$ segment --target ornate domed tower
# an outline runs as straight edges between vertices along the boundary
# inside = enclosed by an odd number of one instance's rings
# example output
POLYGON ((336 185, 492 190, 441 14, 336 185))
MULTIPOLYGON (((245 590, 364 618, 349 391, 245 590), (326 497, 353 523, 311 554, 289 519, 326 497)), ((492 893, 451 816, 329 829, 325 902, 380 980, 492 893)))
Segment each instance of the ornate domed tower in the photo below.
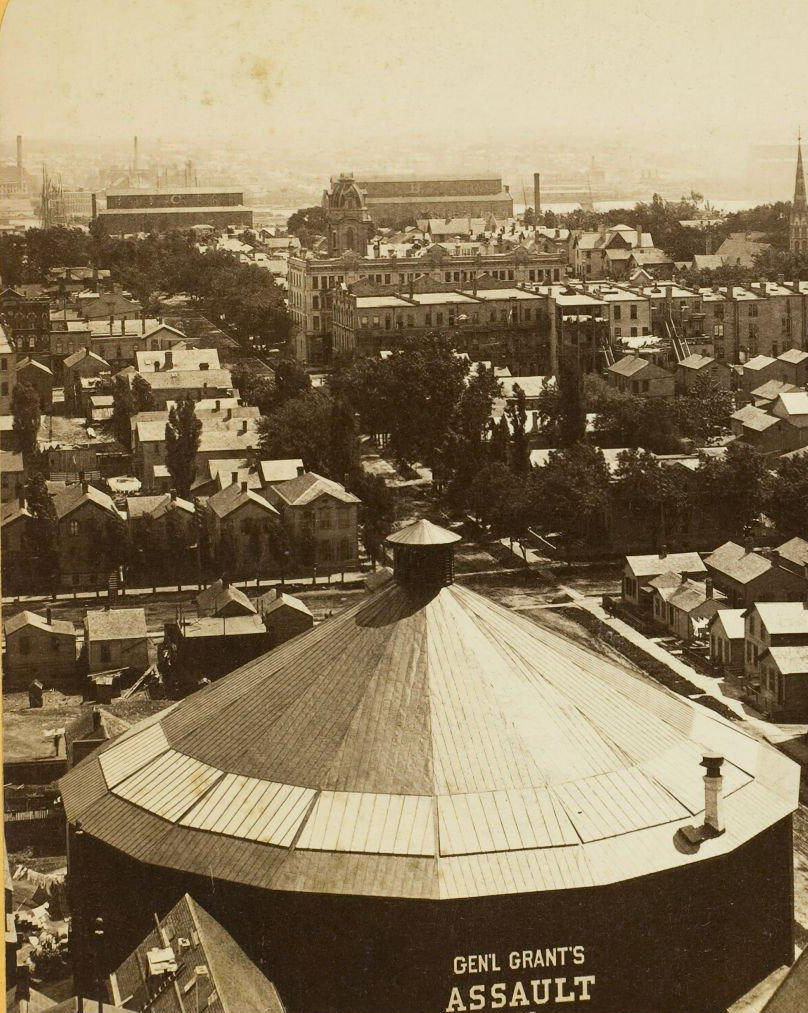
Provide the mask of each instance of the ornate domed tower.
POLYGON ((789 231, 789 246, 792 253, 797 254, 808 255, 808 204, 806 200, 806 192, 801 147, 801 138, 798 138, 797 162, 794 197, 792 206, 789 231))
POLYGON ((347 251, 353 251, 362 256, 366 255, 367 245, 373 237, 374 227, 369 213, 366 208, 364 192, 357 186, 352 174, 343 174, 331 180, 331 190, 323 194, 323 205, 329 225, 328 238, 329 254, 338 255, 347 251))

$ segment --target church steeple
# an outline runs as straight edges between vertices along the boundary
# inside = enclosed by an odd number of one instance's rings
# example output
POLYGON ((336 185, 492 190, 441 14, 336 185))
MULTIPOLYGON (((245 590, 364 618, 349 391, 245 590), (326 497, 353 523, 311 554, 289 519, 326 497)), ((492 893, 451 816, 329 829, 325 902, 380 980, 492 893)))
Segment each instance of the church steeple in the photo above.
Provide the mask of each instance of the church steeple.
POLYGON ((808 203, 806 199, 806 192, 801 145, 801 135, 798 134, 797 161, 794 196, 790 219, 789 238, 789 244, 791 252, 797 254, 808 254, 808 203))
POLYGON ((806 202, 806 191, 801 146, 801 136, 798 136, 797 161, 793 211, 808 211, 808 205, 806 202))

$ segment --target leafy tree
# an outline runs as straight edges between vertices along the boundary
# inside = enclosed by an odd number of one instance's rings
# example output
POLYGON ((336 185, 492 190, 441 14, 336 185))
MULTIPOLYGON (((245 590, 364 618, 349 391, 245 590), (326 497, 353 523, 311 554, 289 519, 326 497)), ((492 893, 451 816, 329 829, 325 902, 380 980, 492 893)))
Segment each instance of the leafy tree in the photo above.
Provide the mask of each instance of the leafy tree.
POLYGON ((290 399, 311 390, 311 380, 303 367, 295 359, 280 359, 275 366, 275 386, 277 403, 281 405, 290 399))
POLYGON ((359 417, 362 432, 375 437, 388 434, 393 429, 396 407, 391 372, 386 360, 376 357, 359 357, 337 362, 335 371, 329 378, 329 388, 335 398, 343 399, 359 417))
POLYGON ((514 384, 512 397, 507 404, 505 411, 510 423, 511 440, 510 453, 510 465, 513 471, 519 473, 528 472, 530 465, 529 449, 526 432, 526 397, 524 391, 518 384, 514 384))
POLYGON ((699 444, 706 442, 729 431, 731 416, 735 409, 735 399, 733 393, 708 377, 697 377, 689 393, 673 400, 673 417, 675 426, 680 434, 691 438, 699 444))
POLYGON ((490 528, 495 535, 503 535, 508 533, 511 505, 518 494, 517 487, 525 484, 525 479, 516 476, 503 461, 493 461, 479 470, 472 481, 469 493, 469 510, 484 525, 490 528))
POLYGON ((131 388, 135 412, 141 412, 154 411, 156 408, 156 402, 151 388, 146 379, 139 374, 134 376, 131 388))
POLYGON ((166 465, 179 496, 187 497, 196 474, 196 456, 199 446, 202 423, 196 416, 194 401, 185 398, 171 409, 166 427, 166 465))
POLYGON ((677 543, 685 538, 691 521, 692 506, 689 486, 681 481, 681 473, 663 466, 652 453, 632 448, 619 456, 611 493, 612 515, 611 531, 616 535, 622 534, 634 545, 645 543, 657 547, 663 544, 677 543))
POLYGON ((569 446, 578 442, 584 438, 586 431, 586 410, 582 380, 579 367, 572 355, 567 354, 562 357, 559 369, 558 388, 559 421, 558 425, 560 445, 569 446))
POLYGON ((447 473, 451 475, 450 498, 456 505, 461 506, 465 503, 474 476, 487 461, 490 453, 490 442, 488 438, 493 401, 501 393, 501 385, 492 371, 481 366, 468 377, 466 385, 461 394, 442 450, 441 459, 447 473))
POLYGON ((697 473, 700 508, 714 517, 720 529, 726 533, 727 537, 742 542, 771 500, 772 478, 765 458, 755 449, 738 442, 728 444, 725 457, 704 457, 697 473))
POLYGON ((274 381, 269 377, 252 373, 246 365, 237 363, 231 369, 234 388, 238 390, 240 397, 246 404, 258 407, 260 414, 267 415, 271 413, 278 404, 277 391, 274 381))
POLYGON ((557 534, 560 546, 569 560, 578 552, 605 545, 607 537, 605 522, 610 493, 610 475, 602 453, 598 448, 582 443, 577 443, 570 447, 550 453, 547 464, 533 471, 535 483, 535 519, 544 532, 557 534))
POLYGON ((375 570, 384 541, 391 531, 394 518, 394 501, 391 493, 382 476, 368 474, 360 468, 356 468, 348 478, 347 488, 362 501, 359 514, 362 542, 375 570))
POLYGON ((808 539, 808 453, 792 458, 781 458, 775 466, 776 478, 772 485, 766 511, 774 523, 780 536, 786 539, 796 536, 808 539))
POLYGON ((135 411, 135 403, 129 383, 124 377, 116 377, 113 387, 113 403, 112 426, 117 440, 126 447, 131 447, 131 429, 130 420, 135 411))
POLYGON ((390 441, 392 451, 403 466, 419 460, 432 467, 445 441, 463 389, 467 365, 453 353, 450 342, 442 336, 434 334, 404 341, 401 349, 385 360, 379 374, 382 380, 380 393, 389 409, 390 441))
POLYGON ((327 221, 324 209, 320 205, 300 209, 292 214, 287 222, 287 230, 290 234, 298 237, 304 246, 311 247, 315 239, 327 233, 327 221))
POLYGON ((29 560, 29 571, 33 587, 53 590, 57 588, 60 569, 60 550, 58 517, 53 498, 48 491, 44 478, 41 474, 35 473, 29 480, 26 486, 26 505, 31 516, 27 519, 24 538, 29 560))
POLYGON ((272 459, 301 457, 307 471, 328 472, 329 464, 332 399, 322 391, 311 390, 288 400, 269 415, 261 418, 258 427, 260 452, 264 456, 272 459))
POLYGON ((329 476, 340 483, 344 483, 347 475, 358 465, 359 455, 355 419, 350 407, 342 400, 333 400, 331 406, 329 431, 328 470, 329 476))
POLYGON ((496 422, 491 421, 490 430, 489 457, 492 462, 498 462, 506 464, 509 458, 510 431, 504 416, 496 422))
POLYGON ((11 402, 11 408, 13 419, 13 430, 17 436, 22 453, 27 458, 35 452, 37 444, 37 436, 41 419, 41 414, 39 397, 34 388, 24 381, 20 381, 15 385, 11 402))
POLYGON ((612 392, 598 400, 595 409, 597 417, 595 427, 599 442, 606 446, 629 447, 641 447, 656 453, 673 453, 679 449, 679 440, 671 406, 663 400, 646 398, 616 392, 612 392))

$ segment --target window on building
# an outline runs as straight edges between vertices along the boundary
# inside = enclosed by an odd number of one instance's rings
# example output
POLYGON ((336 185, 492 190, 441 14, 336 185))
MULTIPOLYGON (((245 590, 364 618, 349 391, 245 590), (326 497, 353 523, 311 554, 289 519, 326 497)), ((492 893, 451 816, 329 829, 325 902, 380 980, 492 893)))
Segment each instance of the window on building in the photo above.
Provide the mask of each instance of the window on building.
POLYGON ((313 296, 312 299, 312 308, 315 309, 319 309, 319 297, 317 296, 313 296))
POLYGON ((617 339, 622 337, 622 332, 621 327, 615 327, 614 331, 614 335, 617 339))
POLYGON ((614 309, 614 320, 621 320, 621 305, 615 305, 613 309, 614 309))
POLYGON ((641 381, 641 389, 643 393, 648 392, 650 384, 650 382, 648 381, 641 381))
POLYGON ((637 313, 638 313, 636 304, 631 304, 630 309, 630 319, 635 320, 637 319, 637 313))
POLYGON ((105 642, 100 644, 100 657, 103 662, 110 662, 111 658, 110 645, 105 642))
POLYGON ((347 538, 341 538, 339 544, 339 558, 344 560, 349 559, 351 554, 350 549, 350 540, 347 538))
POLYGON ((411 313, 407 313, 407 327, 415 327, 415 322, 414 315, 411 313))
POLYGON ((4 395, 8 395, 8 383, 4 381, 0 385, 0 394, 4 395))
POLYGON ((69 521, 69 533, 72 537, 78 535, 79 531, 79 523, 76 519, 69 521))
POLYGON ((389 314, 385 316, 385 330, 392 330, 392 318, 389 314))
POLYGON ((332 552, 331 541, 326 540, 319 543, 319 553, 321 561, 328 562, 332 560, 332 552))
POLYGON ((443 313, 441 312, 437 312, 436 317, 436 322, 437 326, 441 326, 443 323, 443 313))
POLYGON ((315 331, 319 331, 321 326, 320 319, 319 315, 313 315, 313 328, 315 331))
POLYGON ((753 303, 749 305, 749 317, 758 317, 758 308, 757 304, 753 303))

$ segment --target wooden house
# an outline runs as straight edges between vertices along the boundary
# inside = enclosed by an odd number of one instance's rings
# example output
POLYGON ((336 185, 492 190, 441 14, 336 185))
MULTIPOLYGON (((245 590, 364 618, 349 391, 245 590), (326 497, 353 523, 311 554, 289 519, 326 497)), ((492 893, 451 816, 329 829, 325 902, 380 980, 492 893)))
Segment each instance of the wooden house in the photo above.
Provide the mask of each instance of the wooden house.
POLYGON ((334 569, 356 567, 358 563, 358 512, 360 500, 338 483, 312 472, 307 472, 291 480, 267 486, 267 496, 280 512, 283 523, 299 556, 310 555, 311 561, 319 567, 334 569), (303 551, 304 542, 308 551, 303 551))
POLYGON ((196 599, 198 616, 230 617, 242 615, 247 616, 256 614, 258 610, 256 606, 243 591, 233 585, 225 578, 220 578, 199 593, 196 599))
POLYGON ((138 675, 149 666, 149 645, 144 608, 107 609, 87 610, 84 621, 84 635, 89 673, 96 673, 114 670, 134 670, 138 675))
POLYGON ((650 587, 651 581, 663 574, 675 574, 681 583, 681 577, 694 578, 706 575, 706 568, 698 552, 669 553, 663 548, 659 553, 653 554, 625 556, 622 580, 622 592, 623 600, 632 607, 651 616, 653 612, 653 600, 654 588, 650 587))
POLYGON ((708 622, 708 628, 710 639, 710 661, 721 670, 737 675, 743 673, 744 663, 745 628, 744 614, 745 610, 741 608, 720 608, 708 622))
POLYGON ((52 619, 49 608, 46 617, 27 611, 22 611, 4 621, 3 627, 5 644, 4 673, 7 684, 23 685, 36 678, 46 687, 57 687, 76 677, 76 630, 72 622, 52 619))
POLYGON ((314 625, 313 616, 305 603, 298 598, 283 592, 279 587, 256 599, 256 605, 270 635, 272 644, 276 646, 309 629, 314 625))
POLYGON ((804 585, 802 576, 781 568, 765 555, 755 552, 751 546, 745 546, 729 541, 720 546, 704 559, 715 588, 726 596, 730 607, 749 607, 759 601, 798 600, 802 598, 804 585))

